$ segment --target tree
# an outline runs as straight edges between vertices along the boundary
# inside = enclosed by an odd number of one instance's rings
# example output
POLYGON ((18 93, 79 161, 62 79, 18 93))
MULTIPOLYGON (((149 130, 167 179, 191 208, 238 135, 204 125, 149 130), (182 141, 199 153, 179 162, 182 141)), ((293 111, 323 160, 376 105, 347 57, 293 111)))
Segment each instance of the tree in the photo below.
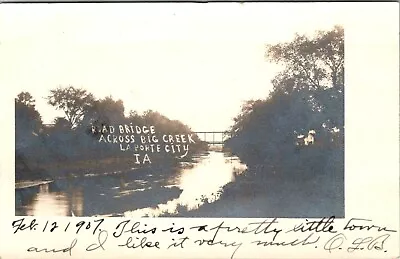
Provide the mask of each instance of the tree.
POLYGON ((71 128, 74 128, 78 126, 89 109, 93 105, 94 99, 93 95, 85 90, 80 88, 74 88, 73 85, 65 88, 59 87, 55 89, 50 91, 52 93, 47 98, 49 104, 55 107, 59 110, 63 110, 69 123, 71 128))
POLYGON ((172 120, 170 119, 166 116, 156 111, 150 110, 146 110, 142 116, 144 124, 156 126, 155 127, 158 133, 171 134, 177 134, 190 133, 191 131, 190 127, 178 120, 172 120))
POLYGON ((26 106, 30 107, 34 107, 35 105, 35 101, 32 96, 29 92, 22 92, 18 94, 16 99, 15 101, 20 104, 24 104, 26 106))
POLYGON ((128 118, 127 118, 129 122, 131 122, 136 125, 141 125, 145 124, 143 117, 136 111, 131 110, 129 113, 129 114, 128 118))
POLYGON ((281 43, 274 45, 267 45, 266 56, 267 60, 275 63, 284 65, 285 70, 274 79, 274 86, 280 83, 285 86, 291 85, 293 89, 302 89, 307 88, 316 90, 343 86, 344 82, 344 32, 343 28, 339 26, 335 26, 333 30, 329 31, 318 31, 316 35, 312 38, 302 35, 296 34, 293 41, 286 43, 281 43))
POLYGON ((302 97, 305 102, 308 102, 311 108, 314 112, 313 116, 318 116, 322 119, 321 124, 329 124, 333 127, 343 128, 344 120, 344 34, 343 27, 335 26, 331 31, 318 31, 312 38, 302 35, 296 35, 293 41, 286 43, 281 43, 274 45, 268 45, 266 51, 266 59, 284 66, 284 70, 273 79, 274 92, 280 92, 289 94, 295 91, 303 93, 302 97), (324 120, 317 112, 325 114, 324 120))
MULTIPOLYGON (((338 147, 343 146, 344 110, 344 33, 342 27, 336 26, 330 31, 319 31, 312 37, 296 34, 292 41, 273 45, 268 45, 265 54, 267 60, 282 65, 283 70, 273 78, 272 83, 274 88, 266 99, 247 101, 242 107, 241 111, 235 119, 232 128, 235 134, 227 143, 227 147, 240 156, 244 162, 268 164, 274 167, 281 166, 280 171, 290 171, 295 169, 299 164, 297 160, 302 156, 309 156, 312 152, 308 150, 299 154, 295 144, 299 135, 308 135, 309 130, 316 131, 315 149, 320 153, 313 153, 314 158, 306 158, 309 162, 309 166, 321 166, 329 156, 324 152, 333 146, 332 140, 336 138, 338 147), (340 129, 339 134, 335 129, 340 129), (338 138, 337 135, 343 136, 338 138)), ((334 152, 343 152, 340 148, 334 152)))
POLYGON ((258 110, 257 108, 264 103, 263 100, 249 100, 244 102, 241 108, 241 112, 233 119, 235 124, 231 127, 230 131, 234 134, 235 134, 243 130, 249 123, 250 116, 248 115, 251 113, 258 110))
POLYGON ((112 98, 112 96, 108 96, 103 99, 94 102, 93 106, 91 111, 94 113, 98 120, 103 121, 110 124, 111 123, 117 123, 121 122, 124 118, 124 112, 125 110, 124 105, 122 100, 117 100, 117 101, 112 98))
POLYGON ((319 31, 315 39, 315 45, 321 60, 329 69, 331 84, 335 89, 338 88, 339 92, 344 86, 344 29, 340 26, 335 26, 333 30, 325 32, 323 31, 319 31))
POLYGON ((41 156, 45 156, 41 140, 42 134, 41 136, 42 122, 41 117, 35 106, 35 101, 29 92, 21 92, 15 99, 15 167, 16 169, 15 174, 17 180, 23 177, 31 177, 32 175, 31 169, 41 158, 41 156), (24 170, 30 172, 27 174, 22 173, 24 170))
POLYGON ((70 122, 63 117, 56 117, 54 120, 54 131, 65 131, 70 129, 70 122))
POLYGON ((42 127, 42 122, 41 117, 39 113, 35 107, 35 101, 32 96, 29 92, 21 92, 15 99, 15 124, 17 136, 17 140, 20 132, 21 133, 23 132, 31 134, 33 131, 36 135, 38 133, 42 127))
POLYGON ((124 105, 122 100, 113 100, 112 96, 108 96, 103 99, 93 101, 92 105, 88 109, 86 115, 81 124, 88 130, 93 126, 94 126, 100 129, 103 126, 105 126, 122 123, 125 119, 124 112, 125 110, 124 105))

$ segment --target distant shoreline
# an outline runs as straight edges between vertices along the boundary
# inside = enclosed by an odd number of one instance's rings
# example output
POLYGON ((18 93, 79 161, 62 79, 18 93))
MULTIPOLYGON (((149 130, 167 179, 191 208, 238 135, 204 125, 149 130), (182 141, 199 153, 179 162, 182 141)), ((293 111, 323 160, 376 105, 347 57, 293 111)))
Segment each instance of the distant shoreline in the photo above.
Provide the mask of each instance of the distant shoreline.
POLYGON ((152 164, 138 165, 134 163, 134 157, 112 157, 100 159, 89 159, 77 161, 68 161, 56 162, 49 164, 39 165, 33 164, 29 164, 22 160, 22 165, 16 166, 16 176, 18 171, 19 179, 15 179, 16 186, 24 182, 33 181, 49 181, 62 179, 70 177, 85 177, 105 175, 110 175, 122 173, 132 170, 136 170, 140 171, 149 168, 156 168, 165 173, 178 166, 179 166, 179 162, 191 163, 196 161, 192 158, 206 154, 208 152, 201 152, 192 155, 183 160, 171 159, 172 158, 160 159, 155 159, 152 164))
POLYGON ((48 184, 54 182, 51 180, 47 181, 21 181, 15 184, 15 190, 19 190, 27 188, 35 187, 41 185, 48 184))

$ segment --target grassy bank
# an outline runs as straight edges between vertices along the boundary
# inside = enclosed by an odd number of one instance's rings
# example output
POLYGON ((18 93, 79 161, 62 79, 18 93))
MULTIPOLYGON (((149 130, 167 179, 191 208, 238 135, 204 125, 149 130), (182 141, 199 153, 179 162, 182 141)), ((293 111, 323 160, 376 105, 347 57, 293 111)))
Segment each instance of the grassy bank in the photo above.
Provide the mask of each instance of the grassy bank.
POLYGON ((16 182, 26 180, 53 180, 66 177, 75 176, 85 176, 85 175, 110 173, 135 169, 144 169, 149 167, 156 168, 158 167, 169 168, 176 166, 176 161, 170 159, 166 159, 162 161, 157 161, 157 163, 141 165, 135 164, 135 160, 131 157, 108 157, 110 158, 96 159, 89 159, 70 161, 61 161, 44 164, 36 164, 23 161, 16 161, 16 182))
MULTIPOLYGON (((332 154, 328 160, 324 160, 323 163, 312 163, 313 159, 305 160, 299 160, 299 165, 295 165, 278 168, 267 163, 247 163, 247 170, 243 173, 236 176, 235 181, 229 183, 223 187, 223 191, 218 200, 212 203, 205 202, 197 211, 186 211, 182 207, 178 215, 184 217, 301 217, 327 217, 331 216, 340 217, 344 217, 344 176, 342 155, 336 156, 332 154)), ((332 152, 339 154, 337 150, 332 152)))
POLYGON ((121 156, 101 158, 92 158, 57 161, 42 163, 38 163, 28 159, 16 159, 15 168, 16 182, 38 180, 53 180, 71 176, 78 177, 95 174, 96 175, 106 174, 130 170, 149 170, 163 174, 170 174, 171 170, 179 165, 180 161, 186 164, 194 163, 194 157, 204 154, 204 152, 200 153, 192 154, 182 159, 174 158, 170 156, 156 156, 152 157, 152 163, 136 164, 133 156, 121 156))

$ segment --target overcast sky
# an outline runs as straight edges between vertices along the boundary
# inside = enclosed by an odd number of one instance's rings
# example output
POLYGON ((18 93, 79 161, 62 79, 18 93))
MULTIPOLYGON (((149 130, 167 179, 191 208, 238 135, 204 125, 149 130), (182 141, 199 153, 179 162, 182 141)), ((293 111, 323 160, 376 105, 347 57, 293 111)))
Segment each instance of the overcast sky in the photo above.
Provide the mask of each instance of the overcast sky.
POLYGON ((240 110, 241 103, 249 99, 266 97, 271 88, 270 81, 277 71, 275 66, 264 60, 265 44, 291 40, 295 33, 310 33, 331 28, 336 24, 343 24, 344 11, 339 4, 313 3, 291 4, 221 3, 216 4, 44 4, 2 5, 0 9, 1 55, 4 62, 0 64, 2 84, 16 96, 20 91, 28 91, 36 98, 37 107, 45 123, 51 123, 55 116, 64 115, 47 104, 45 98, 54 87, 71 85, 85 88, 99 99, 109 95, 124 101, 126 111, 135 110, 141 112, 148 109, 156 110, 173 119, 179 119, 196 130, 226 130, 232 123, 232 119, 240 110))

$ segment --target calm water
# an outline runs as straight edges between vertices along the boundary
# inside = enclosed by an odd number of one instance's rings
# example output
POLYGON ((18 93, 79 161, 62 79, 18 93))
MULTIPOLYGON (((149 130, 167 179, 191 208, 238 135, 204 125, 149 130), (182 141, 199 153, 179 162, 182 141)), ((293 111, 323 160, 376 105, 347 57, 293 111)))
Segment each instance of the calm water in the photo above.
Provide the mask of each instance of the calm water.
POLYGON ((85 177, 60 180, 38 186, 16 190, 16 215, 55 216, 71 216, 114 215, 141 217, 146 216, 179 215, 179 212, 195 210, 206 202, 211 203, 218 199, 223 186, 235 180, 235 176, 243 172, 247 167, 236 157, 228 156, 221 152, 211 152, 207 155, 196 158, 194 163, 183 163, 173 172, 164 173, 150 169, 145 172, 132 170, 128 172, 97 176, 89 175, 85 177), (173 175, 168 177, 164 175, 173 175))

